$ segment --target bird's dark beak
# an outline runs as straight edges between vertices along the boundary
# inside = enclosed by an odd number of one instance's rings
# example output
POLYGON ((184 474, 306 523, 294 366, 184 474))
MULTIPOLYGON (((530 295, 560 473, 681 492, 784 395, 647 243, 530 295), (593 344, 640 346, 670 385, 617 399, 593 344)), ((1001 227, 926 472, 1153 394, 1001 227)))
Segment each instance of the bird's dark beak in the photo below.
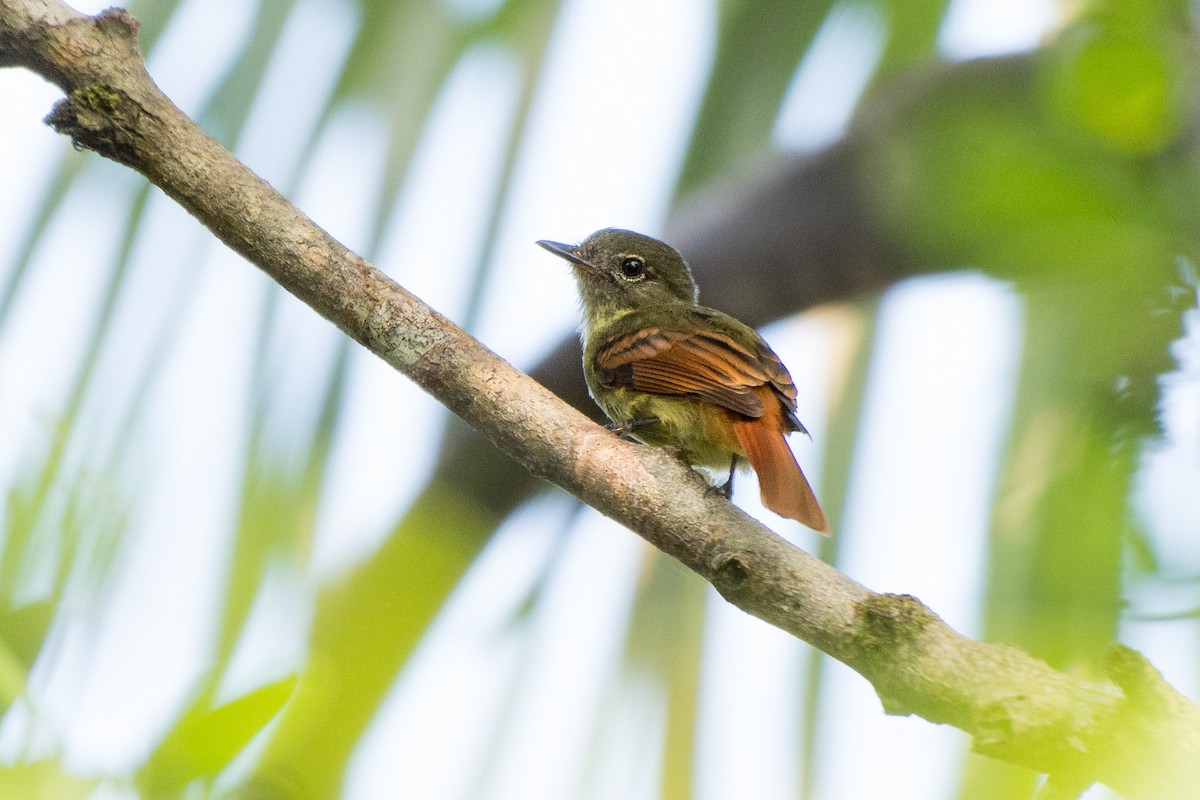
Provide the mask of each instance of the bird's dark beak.
POLYGON ((537 244, 552 253, 570 262, 594 271, 599 271, 596 266, 582 257, 579 252, 578 248, 574 246, 548 240, 538 240, 537 244))

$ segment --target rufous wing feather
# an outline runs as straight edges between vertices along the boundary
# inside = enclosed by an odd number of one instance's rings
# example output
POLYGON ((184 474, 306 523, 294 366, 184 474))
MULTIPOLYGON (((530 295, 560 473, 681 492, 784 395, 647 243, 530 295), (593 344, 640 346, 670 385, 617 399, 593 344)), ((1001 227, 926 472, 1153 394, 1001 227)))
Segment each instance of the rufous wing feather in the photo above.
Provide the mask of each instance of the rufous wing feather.
MULTIPOLYGON (((707 324, 710 320, 697 310, 689 330, 674 330, 650 323, 613 337, 601 344, 594 357, 595 374, 602 385, 661 395, 691 397, 710 404, 726 414, 732 429, 759 479, 763 503, 774 512, 799 521, 817 531, 828 533, 828 522, 812 490, 785 441, 786 433, 805 430, 795 416, 796 387, 786 369, 766 344, 747 328, 748 342, 707 324)), ((728 428, 721 440, 728 443, 728 428)))
POLYGON ((764 418, 754 419, 734 419, 733 426, 735 434, 758 477, 763 504, 772 511, 782 516, 794 519, 823 534, 829 534, 829 525, 812 489, 789 448, 779 426, 764 418))
MULTIPOLYGON (((689 332, 671 331, 649 326, 606 342, 596 353, 595 362, 598 377, 605 386, 627 386, 637 391, 666 395, 693 396, 751 417, 761 416, 765 410, 756 388, 773 381, 775 365, 764 362, 759 354, 747 349, 723 332, 698 328, 689 332)), ((778 369, 786 377, 786 371, 779 365, 778 369)))

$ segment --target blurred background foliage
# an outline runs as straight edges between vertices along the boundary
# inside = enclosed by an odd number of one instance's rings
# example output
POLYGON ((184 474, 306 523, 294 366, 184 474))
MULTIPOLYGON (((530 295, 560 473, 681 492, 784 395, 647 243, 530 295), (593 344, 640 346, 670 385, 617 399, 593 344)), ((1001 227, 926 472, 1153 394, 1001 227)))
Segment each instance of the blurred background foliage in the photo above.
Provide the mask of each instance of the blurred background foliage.
MULTIPOLYGON (((48 314, 35 300, 57 240, 105 233, 75 268, 92 275, 63 302, 78 322, 55 362, 36 408, 7 406, 0 575, 0 691, 5 710, 0 797, 392 797, 346 775, 359 758, 388 763, 401 744, 363 744, 412 677, 451 619, 490 642, 471 651, 497 660, 487 701, 470 684, 487 666, 441 676, 485 714, 443 713, 452 735, 424 729, 407 738, 409 771, 434 758, 419 749, 462 739, 456 778, 431 789, 416 776, 394 778, 412 796, 517 797, 513 746, 520 705, 554 689, 538 622, 563 601, 562 574, 579 513, 434 408, 409 411, 407 389, 390 388, 370 412, 405 416, 387 425, 353 402, 369 365, 333 332, 295 333, 305 311, 253 274, 213 289, 204 234, 165 244, 152 236, 162 212, 143 182, 60 141, 0 264, 0 356, 12 359, 0 378, 13 382, 32 340, 27 316, 48 314), (554 529, 532 565, 510 569, 490 627, 451 613, 501 534, 522 525, 554 529), (88 736, 61 730, 87 692, 113 695, 95 714, 121 717, 121 692, 161 697, 160 709, 131 722, 122 753, 88 756, 88 736), (219 542, 214 552, 184 549, 178 560, 207 562, 206 581, 140 587, 127 576, 149 538, 173 529, 219 542), (177 657, 104 640, 137 602, 164 603, 165 630, 194 626, 192 646, 177 657), (370 524, 338 502, 339 488, 401 466, 414 476, 370 524), (374 540, 322 566, 320 530, 379 527, 374 540), (186 390, 188 403, 237 411, 215 421, 186 416, 165 387, 189 369, 208 370, 186 390), (164 457, 163 432, 215 443, 220 464, 164 457), (87 683, 136 663, 135 677, 173 670, 166 690, 87 683), (346 460, 340 449, 363 437, 396 454, 380 465, 346 460), (181 477, 182 493, 160 492, 168 473, 181 477)), ((998 443, 982 480, 989 504, 976 636, 1013 643, 1061 668, 1092 675, 1107 646, 1147 625, 1189 643, 1174 662, 1196 691, 1197 515, 1192 482, 1200 474, 1195 316, 1197 239, 1196 32, 1193 6, 1171 0, 1063 2, 1036 49, 1002 57, 949 60, 939 42, 954 4, 921 0, 726 0, 691 13, 712 15, 712 48, 671 183, 668 233, 694 264, 707 302, 760 325, 834 303, 837 363, 828 370, 820 491, 838 531, 848 522, 868 391, 885 343, 877 338, 891 291, 926 276, 972 271, 1019 299, 1020 349, 998 443), (829 145, 797 152, 778 141, 780 119, 801 68, 833 25, 859 24, 867 72, 849 126, 829 145)), ((410 218, 421 144, 459 70, 479 68, 500 73, 510 125, 494 133, 494 174, 458 199, 477 211, 474 229, 446 232, 466 242, 461 293, 443 296, 420 268, 396 274, 469 329, 486 331, 488 286, 514 279, 501 258, 523 151, 532 148, 537 91, 550 79, 548 49, 564 8, 550 0, 341 0, 330 40, 346 31, 345 51, 318 74, 298 67, 284 77, 312 108, 267 103, 290 28, 314 3, 261 0, 237 28, 221 31, 220 8, 158 0, 133 4, 151 67, 187 56, 177 29, 207 13, 225 57, 208 91, 164 88, 218 138, 297 199, 351 207, 353 233, 334 231, 370 258, 386 263, 388 238, 410 218), (332 130, 350 128, 379 150, 367 177, 332 198, 305 188, 332 130), (257 113, 277 119, 266 139, 250 134, 257 113)), ((652 551, 628 550, 616 660, 586 668, 563 657, 559 669, 595 671, 595 713, 578 715, 586 755, 557 780, 576 796, 717 797, 701 761, 728 748, 701 698, 712 657, 713 600, 701 581, 652 551)), ((843 796, 828 788, 845 766, 822 750, 832 678, 820 655, 801 649, 784 658, 787 691, 775 708, 800 744, 780 766, 804 798, 843 796)), ((1039 776, 971 756, 959 739, 942 763, 941 797, 1031 798, 1039 776)), ((537 377, 587 410, 571 338, 534 368, 537 377)), ((840 537, 804 544, 858 576, 840 537)), ((889 797, 931 797, 884 774, 889 797)), ((653 69, 659 53, 613 51, 653 69)), ((647 126, 636 118, 590 120, 595 126, 647 126)), ((600 82, 577 92, 621 91, 600 82)), ((565 186, 563 204, 588 186, 565 186)))

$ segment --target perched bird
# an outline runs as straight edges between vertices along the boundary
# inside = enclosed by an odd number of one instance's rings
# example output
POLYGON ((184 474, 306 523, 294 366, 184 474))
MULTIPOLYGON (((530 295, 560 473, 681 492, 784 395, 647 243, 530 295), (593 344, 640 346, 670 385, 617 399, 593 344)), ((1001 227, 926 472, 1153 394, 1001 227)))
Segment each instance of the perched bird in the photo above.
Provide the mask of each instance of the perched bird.
POLYGON ((688 266, 678 251, 663 242, 631 231, 611 228, 594 232, 577 247, 544 239, 537 244, 572 263, 582 305, 583 368, 589 392, 617 431, 647 444, 675 448, 690 465, 730 469, 724 493, 731 495, 734 472, 744 458, 758 474, 763 504, 769 509, 826 534, 829 528, 825 515, 786 442, 788 432, 807 432, 795 415, 797 390, 786 368, 755 330, 722 312, 698 305, 698 292, 688 266))

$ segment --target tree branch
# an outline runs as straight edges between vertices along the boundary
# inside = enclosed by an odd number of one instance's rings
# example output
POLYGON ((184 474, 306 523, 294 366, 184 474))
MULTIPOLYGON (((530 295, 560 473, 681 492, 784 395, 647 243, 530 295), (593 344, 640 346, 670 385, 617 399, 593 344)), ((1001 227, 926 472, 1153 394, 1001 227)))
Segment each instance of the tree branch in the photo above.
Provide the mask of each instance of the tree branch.
POLYGON ((847 664, 871 681, 889 714, 918 714, 969 732, 979 751, 1053 775, 1058 786, 1083 786, 1098 780, 1133 798, 1187 797, 1200 783, 1200 710, 1177 694, 1142 657, 1120 648, 1109 664, 1112 683, 1076 680, 1013 648, 969 640, 951 629, 914 597, 874 594, 832 567, 793 546, 713 493, 696 473, 664 451, 620 441, 529 379, 327 234, 200 129, 164 96, 146 73, 136 44, 137 22, 121 9, 110 9, 91 19, 49 0, 6 0, 0 7, 0 65, 24 66, 60 86, 66 94, 46 120, 76 144, 136 169, 192 213, 218 237, 343 331, 413 380, 537 476, 546 478, 626 526, 712 583, 730 603, 797 636, 847 664))
MULTIPOLYGON (((1033 103, 1037 90, 1034 56, 1024 55, 982 59, 925 70, 886 95, 870 96, 843 139, 816 153, 788 157, 774 156, 748 175, 739 175, 689 199, 673 213, 665 238, 685 254, 702 293, 701 300, 755 327, 824 303, 854 301, 946 263, 973 263, 967 253, 941 260, 897 231, 898 222, 889 218, 878 200, 880 145, 894 130, 913 128, 912 119, 937 115, 938 105, 989 106, 1001 103, 1033 103)), ((499 514, 507 514, 533 491, 532 482, 519 470, 508 469, 505 456, 481 447, 479 439, 469 428, 451 422, 434 482, 468 494, 499 514)), ((578 335, 567 335, 530 372, 531 376, 585 413, 600 419, 600 412, 587 393, 580 368, 581 350, 578 335)))

